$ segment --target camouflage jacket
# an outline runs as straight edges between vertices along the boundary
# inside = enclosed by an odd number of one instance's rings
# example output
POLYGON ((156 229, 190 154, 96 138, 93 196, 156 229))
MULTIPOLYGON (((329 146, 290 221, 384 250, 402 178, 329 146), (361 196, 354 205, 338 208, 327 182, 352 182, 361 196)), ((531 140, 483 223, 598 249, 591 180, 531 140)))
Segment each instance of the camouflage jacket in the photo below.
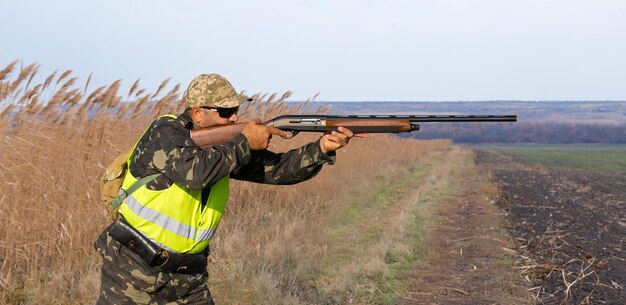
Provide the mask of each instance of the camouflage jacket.
POLYGON ((215 146, 208 150, 202 150, 193 141, 190 136, 190 131, 193 127, 190 114, 186 111, 174 119, 170 117, 162 117, 153 122, 138 142, 131 162, 130 171, 137 179, 156 173, 163 173, 145 186, 152 190, 163 190, 176 183, 191 189, 206 190, 213 184, 228 174, 233 179, 269 184, 294 184, 311 178, 319 172, 324 163, 333 164, 336 157, 333 151, 328 156, 321 151, 319 141, 310 143, 299 148, 283 153, 274 153, 268 150, 252 151, 246 138, 241 134, 225 144, 215 146))

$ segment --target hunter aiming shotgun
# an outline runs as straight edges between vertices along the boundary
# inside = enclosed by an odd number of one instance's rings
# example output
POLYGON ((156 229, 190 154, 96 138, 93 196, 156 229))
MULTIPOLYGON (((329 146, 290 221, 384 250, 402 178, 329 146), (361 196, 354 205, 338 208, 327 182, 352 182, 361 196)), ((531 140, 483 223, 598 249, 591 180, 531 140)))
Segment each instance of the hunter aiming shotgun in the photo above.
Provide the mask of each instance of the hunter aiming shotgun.
MULTIPOLYGON (((363 137, 368 133, 395 133, 417 131, 421 122, 455 122, 516 121, 516 116, 454 115, 283 115, 262 123, 258 120, 237 124, 239 106, 251 99, 237 92, 227 80, 219 74, 201 74, 192 80, 184 96, 185 110, 179 115, 163 115, 153 121, 132 148, 122 153, 108 166, 101 182, 101 201, 116 219, 98 237, 94 245, 102 257, 100 297, 96 304, 134 304, 138 300, 149 300, 153 303, 179 303, 214 304, 210 293, 207 269, 210 244, 224 214, 230 195, 230 183, 231 179, 271 185, 291 185, 311 179, 319 173, 326 164, 333 164, 337 157, 335 152, 347 146, 351 137, 363 137), (267 149, 273 134, 288 139, 301 132, 329 133, 296 149, 283 152, 273 152, 267 149), (153 290, 158 281, 158 294, 153 290), (135 277, 135 273, 151 275, 135 277)), ((265 209, 262 204, 256 209, 265 209)))
MULTIPOLYGON (((417 131, 421 128, 418 123, 429 122, 517 122, 517 115, 282 115, 261 124, 274 127, 284 131, 290 131, 293 137, 300 132, 328 132, 335 131, 341 126, 349 129, 356 134, 363 133, 400 133, 417 131)), ((212 146, 222 144, 232 139, 241 132, 247 123, 236 123, 192 130, 191 135, 192 140, 201 148, 206 149, 212 146)))

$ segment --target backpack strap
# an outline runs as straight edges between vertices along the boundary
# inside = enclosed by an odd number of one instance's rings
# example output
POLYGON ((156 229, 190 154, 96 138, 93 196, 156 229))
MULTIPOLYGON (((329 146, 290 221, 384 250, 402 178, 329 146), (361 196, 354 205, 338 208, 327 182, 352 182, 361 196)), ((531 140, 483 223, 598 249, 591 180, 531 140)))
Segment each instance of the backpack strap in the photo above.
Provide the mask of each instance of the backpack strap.
POLYGON ((115 209, 119 207, 122 203, 125 198, 126 198, 138 189, 157 177, 161 175, 161 173, 156 173, 158 174, 153 174, 142 178, 134 183, 128 190, 124 190, 123 188, 120 188, 120 195, 119 195, 111 201, 111 205, 113 209, 115 209))
MULTIPOLYGON (((111 207, 114 209, 118 208, 122 203, 124 199, 141 187, 145 185, 149 182, 154 179, 162 173, 156 173, 158 174, 153 174, 142 178, 137 181, 127 190, 120 188, 119 191, 120 194, 115 198, 111 200, 111 207)), ((127 166, 127 170, 130 171, 130 166, 131 160, 134 154, 134 150, 138 144, 141 138, 135 143, 128 157, 126 162, 127 166)), ((178 116, 170 114, 160 115, 159 118, 167 116, 176 119, 178 116)), ((151 125, 149 125, 144 132, 144 135, 148 131, 151 125)))

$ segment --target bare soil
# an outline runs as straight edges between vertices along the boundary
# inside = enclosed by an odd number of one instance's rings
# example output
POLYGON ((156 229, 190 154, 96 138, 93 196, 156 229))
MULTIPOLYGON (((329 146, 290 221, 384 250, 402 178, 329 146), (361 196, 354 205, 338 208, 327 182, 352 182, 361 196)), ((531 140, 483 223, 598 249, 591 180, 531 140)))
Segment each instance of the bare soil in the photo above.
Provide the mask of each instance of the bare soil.
POLYGON ((532 285, 531 291, 539 304, 626 304, 626 255, 624 251, 626 244, 626 176, 618 174, 609 175, 576 170, 562 169, 549 170, 525 165, 521 160, 514 157, 480 151, 477 154, 477 161, 490 167, 493 181, 499 184, 500 194, 497 204, 506 211, 505 217, 511 234, 515 239, 519 253, 517 264, 519 271, 532 285))

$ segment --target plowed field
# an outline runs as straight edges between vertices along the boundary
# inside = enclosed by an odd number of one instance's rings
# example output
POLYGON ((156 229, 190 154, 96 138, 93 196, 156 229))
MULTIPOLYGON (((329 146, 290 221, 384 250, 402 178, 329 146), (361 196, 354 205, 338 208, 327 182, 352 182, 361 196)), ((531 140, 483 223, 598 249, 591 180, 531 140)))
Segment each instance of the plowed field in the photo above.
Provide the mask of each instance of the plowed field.
POLYGON ((623 250, 626 246, 626 175, 619 173, 605 174, 587 170, 577 170, 565 167, 553 168, 530 166, 520 158, 490 152, 478 151, 477 161, 488 166, 494 181, 499 185, 500 193, 498 203, 506 212, 505 216, 511 233, 518 244, 519 258, 516 265, 520 272, 533 286, 532 290, 539 304, 626 304, 626 254, 623 250))

